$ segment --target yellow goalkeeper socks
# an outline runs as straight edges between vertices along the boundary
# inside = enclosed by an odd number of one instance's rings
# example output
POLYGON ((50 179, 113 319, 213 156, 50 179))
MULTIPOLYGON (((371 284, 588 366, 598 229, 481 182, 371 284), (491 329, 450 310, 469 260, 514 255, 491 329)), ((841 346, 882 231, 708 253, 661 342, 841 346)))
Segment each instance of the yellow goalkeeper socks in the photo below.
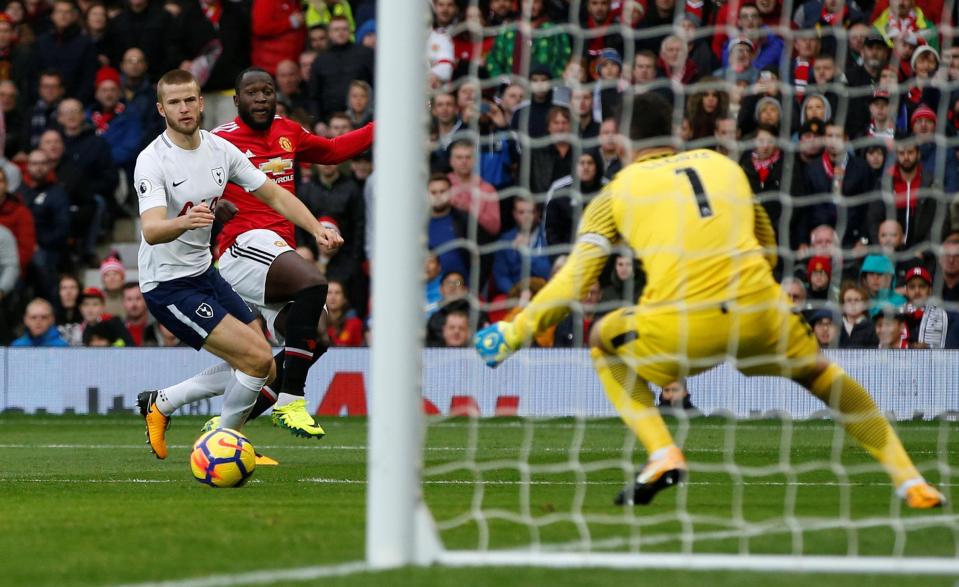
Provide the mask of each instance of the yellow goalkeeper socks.
POLYGON ((832 364, 811 383, 810 391, 820 399, 842 414, 841 422, 848 433, 859 441, 885 468, 897 489, 906 481, 922 478, 904 448, 898 436, 880 411, 870 395, 858 382, 847 374, 837 364, 832 364))
POLYGON ((658 410, 655 406, 655 399, 646 382, 616 356, 607 354, 595 347, 591 352, 595 369, 606 394, 626 425, 635 433, 649 455, 653 455, 656 451, 673 445, 674 441, 658 410))

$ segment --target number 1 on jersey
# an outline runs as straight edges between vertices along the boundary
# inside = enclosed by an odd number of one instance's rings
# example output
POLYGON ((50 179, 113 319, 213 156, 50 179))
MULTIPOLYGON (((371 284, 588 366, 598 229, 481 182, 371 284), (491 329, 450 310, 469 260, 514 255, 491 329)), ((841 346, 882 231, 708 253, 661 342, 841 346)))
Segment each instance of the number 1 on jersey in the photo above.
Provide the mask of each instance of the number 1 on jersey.
POLYGON ((695 169, 687 167, 675 169, 675 175, 685 174, 693 190, 695 197, 698 211, 701 218, 707 218, 713 216, 713 211, 710 204, 702 183, 698 173, 695 169))

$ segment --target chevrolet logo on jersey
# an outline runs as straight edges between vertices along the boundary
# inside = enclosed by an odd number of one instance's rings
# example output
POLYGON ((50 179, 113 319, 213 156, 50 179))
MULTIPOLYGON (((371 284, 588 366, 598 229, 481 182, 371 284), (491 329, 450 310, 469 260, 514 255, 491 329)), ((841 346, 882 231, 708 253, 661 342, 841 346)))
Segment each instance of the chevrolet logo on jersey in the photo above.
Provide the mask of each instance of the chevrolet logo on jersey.
POLYGON ((278 175, 293 169, 293 160, 277 157, 269 160, 259 165, 259 169, 265 173, 270 173, 274 175, 278 175))

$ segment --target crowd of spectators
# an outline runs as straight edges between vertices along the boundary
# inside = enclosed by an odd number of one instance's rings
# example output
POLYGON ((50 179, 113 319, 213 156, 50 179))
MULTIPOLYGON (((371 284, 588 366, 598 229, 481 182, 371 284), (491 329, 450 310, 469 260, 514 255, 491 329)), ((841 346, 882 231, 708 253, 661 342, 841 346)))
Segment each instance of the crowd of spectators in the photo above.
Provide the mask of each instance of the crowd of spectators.
MULTIPOLYGON (((434 77, 432 171, 449 174, 456 187, 443 194, 444 182, 431 178, 429 192, 432 205, 429 245, 439 266, 434 281, 450 274, 469 283, 473 330, 486 318, 500 319, 535 290, 571 245, 583 208, 633 155, 624 131, 632 95, 654 91, 674 104, 677 147, 715 149, 739 162, 777 231, 780 260, 775 272, 824 347, 959 348, 958 261, 954 256, 959 243, 959 47, 955 47, 957 9, 940 0, 744 0, 729 2, 587 0, 581 3, 544 0, 490 2, 488 10, 437 0, 433 34, 448 34, 453 41, 452 63, 450 80, 434 77), (478 153, 480 160, 464 173, 464 157, 478 153), (479 253, 463 241, 480 243, 479 253), (498 219, 490 204, 499 201, 498 219)), ((600 280, 564 323, 535 342, 539 346, 582 346, 591 323, 608 310, 636 300, 643 287, 642 265, 625 252, 611 259, 600 280)), ((445 296, 427 302, 442 310, 445 296)), ((440 333, 433 314, 431 333, 440 333)))
MULTIPOLYGON (((625 134, 633 95, 657 92, 673 104, 677 147, 714 149, 739 162, 777 231, 779 259, 775 274, 824 347, 959 348, 959 283, 959 48, 955 41, 959 9, 936 0, 432 0, 433 25, 424 51, 430 89, 430 175, 422 194, 398 195, 428 207, 424 337, 430 346, 463 347, 485 322, 506 317, 535 293, 564 262, 584 207, 632 157, 633 147, 625 134)), ((0 101, 4 150, 0 163, 0 285, 3 295, 3 340, 23 344, 177 345, 146 313, 137 286, 125 280, 125 259, 103 258, 115 220, 136 216, 136 197, 129 183, 136 156, 164 127, 155 109, 155 80, 171 67, 189 69, 201 82, 206 104, 205 129, 233 119, 232 88, 236 73, 252 64, 276 76, 279 113, 326 137, 336 137, 373 120, 375 1, 358 0, 7 0, 0 16, 0 101), (80 284, 83 269, 99 269, 100 282, 80 284)), ((328 335, 335 346, 362 346, 369 335, 372 204, 375 161, 367 154, 339 166, 297 166, 297 194, 317 217, 343 234, 347 245, 332 255, 319 250, 307 235, 298 234, 298 251, 318 264, 330 280, 328 335)), ((583 346, 591 324, 609 310, 636 301, 645 286, 641 260, 621 249, 569 318, 536 340, 538 346, 583 346)))

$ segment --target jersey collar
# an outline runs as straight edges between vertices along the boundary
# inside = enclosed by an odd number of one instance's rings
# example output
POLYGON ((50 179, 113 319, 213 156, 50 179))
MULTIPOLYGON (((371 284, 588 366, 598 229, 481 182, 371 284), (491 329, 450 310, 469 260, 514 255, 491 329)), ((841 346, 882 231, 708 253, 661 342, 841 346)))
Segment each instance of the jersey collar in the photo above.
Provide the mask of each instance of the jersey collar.
POLYGON ((659 147, 650 149, 634 158, 634 162, 638 163, 666 157, 676 154, 676 150, 671 147, 659 147))

